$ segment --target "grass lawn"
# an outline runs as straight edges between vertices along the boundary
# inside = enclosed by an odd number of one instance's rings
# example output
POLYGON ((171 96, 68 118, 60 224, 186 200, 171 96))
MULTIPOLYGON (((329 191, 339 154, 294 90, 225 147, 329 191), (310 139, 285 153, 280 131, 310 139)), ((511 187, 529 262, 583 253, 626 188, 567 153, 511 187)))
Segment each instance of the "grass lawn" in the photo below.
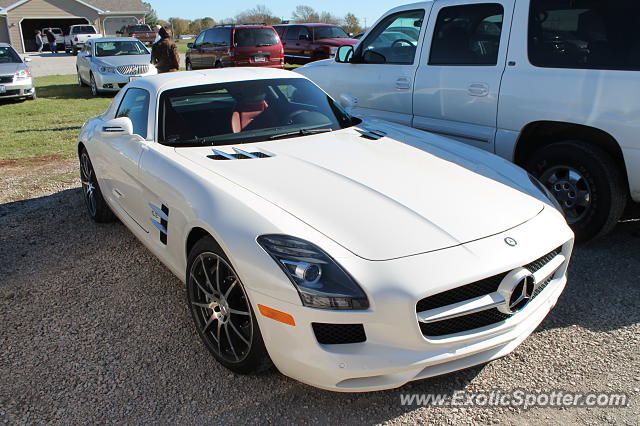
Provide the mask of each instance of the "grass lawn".
POLYGON ((11 160, 37 157, 54 156, 58 158, 70 158, 75 156, 75 145, 80 128, 87 119, 104 112, 111 101, 111 96, 92 97, 88 88, 78 87, 75 74, 63 76, 51 76, 36 78, 35 83, 37 90, 38 99, 34 101, 0 101, 0 160, 11 160))

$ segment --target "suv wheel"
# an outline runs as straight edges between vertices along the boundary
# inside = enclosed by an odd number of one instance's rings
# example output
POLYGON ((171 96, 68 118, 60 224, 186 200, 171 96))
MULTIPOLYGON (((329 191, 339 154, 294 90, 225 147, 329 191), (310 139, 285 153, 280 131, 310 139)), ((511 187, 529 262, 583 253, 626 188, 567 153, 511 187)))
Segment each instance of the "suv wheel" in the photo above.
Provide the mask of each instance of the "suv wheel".
POLYGON ((219 61, 217 61, 214 66, 214 68, 223 68, 222 63, 219 61))
POLYGON ((601 149, 586 142, 578 141, 562 141, 547 146, 534 153, 527 164, 527 169, 545 185, 562 205, 567 221, 575 231, 577 241, 584 242, 605 234, 613 228, 621 217, 627 200, 623 177, 610 155, 601 149))
POLYGON ((192 65, 190 61, 186 61, 186 70, 188 71, 192 71, 193 69, 192 65))
POLYGON ((187 269, 187 300, 192 317, 202 341, 217 361, 227 368, 239 374, 256 374, 270 369, 272 364, 265 347, 255 315, 244 287, 229 261, 212 238, 207 236, 197 242, 189 254, 187 269))

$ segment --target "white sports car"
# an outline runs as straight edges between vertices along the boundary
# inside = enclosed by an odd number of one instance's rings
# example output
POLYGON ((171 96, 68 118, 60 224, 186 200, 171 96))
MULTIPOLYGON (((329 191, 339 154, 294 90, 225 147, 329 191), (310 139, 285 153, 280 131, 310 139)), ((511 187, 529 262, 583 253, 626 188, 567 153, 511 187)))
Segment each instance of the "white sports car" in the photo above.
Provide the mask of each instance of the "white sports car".
POLYGON ((83 188, 89 215, 100 223, 118 217, 186 286, 188 303, 202 341, 220 363, 239 374, 257 372, 275 365, 283 374, 320 388, 338 391, 364 391, 392 388, 411 381, 458 370, 504 356, 522 342, 548 314, 565 286, 567 266, 573 245, 573 234, 545 188, 518 167, 495 156, 442 137, 378 120, 363 121, 347 114, 328 95, 303 76, 283 70, 231 69, 163 74, 131 82, 115 98, 106 112, 83 125, 78 144, 83 188))

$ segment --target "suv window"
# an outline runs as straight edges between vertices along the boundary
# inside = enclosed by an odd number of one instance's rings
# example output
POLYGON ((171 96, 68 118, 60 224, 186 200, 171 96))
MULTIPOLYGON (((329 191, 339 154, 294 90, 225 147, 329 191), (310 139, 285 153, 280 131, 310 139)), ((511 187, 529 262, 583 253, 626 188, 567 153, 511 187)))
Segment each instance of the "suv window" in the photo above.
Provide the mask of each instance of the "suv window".
POLYGON ((358 50, 358 55, 360 58, 360 62, 369 63, 402 64, 413 64, 419 36, 422 27, 424 16, 424 10, 420 10, 404 11, 388 16, 371 31, 358 50), (399 30, 399 28, 412 28, 417 30, 412 34, 406 31, 399 30))
POLYGON ((429 61, 429 65, 497 65, 504 10, 501 4, 475 4, 473 5, 454 6, 444 8, 439 12, 434 32, 429 61))
POLYGON ((236 28, 234 37, 236 46, 241 47, 250 47, 271 46, 279 44, 279 39, 274 29, 269 27, 255 27, 253 28, 236 28))
POLYGON ((530 8, 528 43, 529 60, 533 65, 542 67, 626 70, 640 70, 640 37, 637 32, 640 25, 640 3, 636 0, 609 0, 605 2, 594 0, 532 0, 530 8))
POLYGON ((274 26, 274 28, 280 37, 281 39, 282 37, 286 27, 282 26, 274 26))
POLYGON ((147 135, 147 129, 149 105, 149 94, 146 90, 137 88, 131 88, 127 90, 120 104, 115 118, 124 117, 128 117, 132 121, 133 127, 133 133, 141 136, 146 139, 147 135))
POLYGON ((299 38, 298 39, 300 32, 300 26, 290 26, 288 30, 286 35, 286 39, 289 40, 298 40, 299 38))
POLYGON ((217 33, 216 35, 217 30, 213 29, 208 29, 210 30, 205 31, 204 39, 202 43, 203 47, 211 47, 215 46, 217 37, 217 33))
POLYGON ((208 31, 204 31, 199 34, 194 43, 194 46, 201 46, 203 43, 205 35, 207 32, 208 31))

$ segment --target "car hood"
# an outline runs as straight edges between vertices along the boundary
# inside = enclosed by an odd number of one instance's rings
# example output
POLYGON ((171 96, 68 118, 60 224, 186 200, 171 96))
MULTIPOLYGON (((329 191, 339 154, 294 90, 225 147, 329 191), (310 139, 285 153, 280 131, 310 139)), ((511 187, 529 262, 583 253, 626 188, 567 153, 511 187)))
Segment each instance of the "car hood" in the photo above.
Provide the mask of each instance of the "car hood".
POLYGON ((115 56, 99 57, 95 57, 94 62, 100 62, 106 65, 114 66, 129 65, 150 65, 150 55, 124 55, 122 56, 115 56))
MULTIPOLYGON (((524 190, 530 182, 525 172, 500 158, 441 137, 421 132, 418 136, 409 131, 394 131, 394 126, 381 126, 388 136, 377 140, 365 138, 354 128, 299 138, 239 145, 245 151, 267 153, 271 158, 225 160, 208 158, 214 154, 211 147, 175 148, 176 152, 213 173, 219 174, 285 210, 360 257, 371 260, 387 260, 447 248, 502 232, 525 222, 539 214, 544 207, 544 203, 524 190)), ((228 153, 234 153, 232 145, 215 148, 228 153)))
POLYGON ((26 65, 22 63, 2 63, 4 64, 0 64, 0 75, 9 75, 14 74, 18 71, 20 70, 27 69, 26 65))
POLYGON ((331 38, 327 39, 322 39, 316 40, 316 43, 322 45, 338 46, 347 45, 353 45, 357 44, 359 40, 355 39, 347 38, 331 38))

